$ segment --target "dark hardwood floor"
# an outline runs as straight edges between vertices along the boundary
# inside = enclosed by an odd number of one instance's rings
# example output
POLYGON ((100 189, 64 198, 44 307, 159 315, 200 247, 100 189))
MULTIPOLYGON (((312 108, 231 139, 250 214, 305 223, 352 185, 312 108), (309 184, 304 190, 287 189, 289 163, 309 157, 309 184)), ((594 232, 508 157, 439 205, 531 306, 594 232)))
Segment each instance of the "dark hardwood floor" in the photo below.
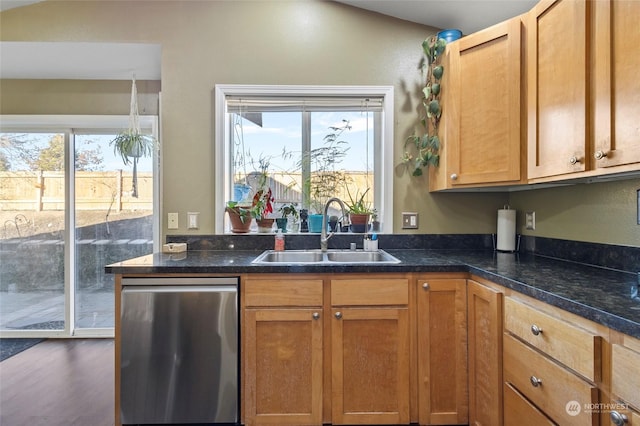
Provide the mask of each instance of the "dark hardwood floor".
POLYGON ((114 424, 114 339, 49 339, 0 363, 0 426, 110 426, 114 424))

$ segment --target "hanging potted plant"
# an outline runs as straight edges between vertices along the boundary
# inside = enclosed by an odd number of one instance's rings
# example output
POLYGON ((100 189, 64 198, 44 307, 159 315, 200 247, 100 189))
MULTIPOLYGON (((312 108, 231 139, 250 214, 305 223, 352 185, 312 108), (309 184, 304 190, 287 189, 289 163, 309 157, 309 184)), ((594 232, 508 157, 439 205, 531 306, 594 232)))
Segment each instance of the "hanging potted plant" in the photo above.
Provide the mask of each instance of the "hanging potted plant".
POLYGON ((156 144, 156 140, 152 135, 142 134, 139 121, 136 84, 134 76, 132 83, 129 122, 129 127, 125 130, 117 135, 110 143, 114 149, 114 154, 118 155, 122 158, 124 165, 133 164, 132 183, 132 197, 138 198, 137 171, 138 158, 152 156, 156 144))

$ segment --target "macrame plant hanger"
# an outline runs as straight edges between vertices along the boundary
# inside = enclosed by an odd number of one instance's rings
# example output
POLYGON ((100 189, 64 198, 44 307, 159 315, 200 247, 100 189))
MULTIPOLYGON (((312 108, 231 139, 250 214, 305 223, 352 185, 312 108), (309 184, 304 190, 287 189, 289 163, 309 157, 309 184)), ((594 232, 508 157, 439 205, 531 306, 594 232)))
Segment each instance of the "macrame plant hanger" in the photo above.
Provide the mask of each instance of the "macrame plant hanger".
MULTIPOLYGON (((139 119, 136 82, 135 73, 132 78, 132 82, 130 106, 129 125, 129 134, 134 135, 141 135, 141 131, 139 119)), ((138 157, 143 154, 138 152, 133 152, 132 155, 133 159, 132 188, 132 197, 138 198, 137 161, 138 163, 138 157)))

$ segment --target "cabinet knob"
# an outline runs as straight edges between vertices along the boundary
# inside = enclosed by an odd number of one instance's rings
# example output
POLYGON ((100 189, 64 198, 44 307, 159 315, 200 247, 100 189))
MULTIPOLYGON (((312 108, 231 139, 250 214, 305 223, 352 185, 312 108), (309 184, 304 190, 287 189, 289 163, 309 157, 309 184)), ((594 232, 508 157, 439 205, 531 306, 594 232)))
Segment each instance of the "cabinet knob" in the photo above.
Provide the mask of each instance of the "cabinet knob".
POLYGON ((610 414, 610 418, 613 424, 617 426, 622 426, 628 423, 628 417, 624 414, 620 413, 617 411, 612 411, 610 414))
POLYGON ((543 331, 540 327, 535 324, 534 323, 531 327, 531 331, 533 335, 537 336, 541 334, 543 331))
POLYGON ((531 376, 530 379, 530 381, 533 387, 538 387, 542 385, 542 380, 534 376, 531 376))
POLYGON ((342 318, 342 313, 340 312, 336 312, 335 314, 335 318, 340 319, 342 318))
POLYGON ((422 288, 425 290, 429 290, 430 288, 430 287, 429 283, 426 282, 422 284, 422 288))
POLYGON ((571 165, 574 165, 581 162, 581 161, 578 157, 574 156, 570 158, 569 161, 571 165))
POLYGON ((320 314, 318 312, 314 312, 312 315, 312 317, 314 320, 318 320, 320 318, 320 314))
POLYGON ((606 157, 607 157, 607 153, 601 150, 598 150, 594 155, 594 156, 596 160, 600 160, 606 157))
POLYGON ((454 181, 458 179, 458 175, 456 173, 453 173, 453 175, 452 173, 450 177, 452 181, 453 179, 454 181))

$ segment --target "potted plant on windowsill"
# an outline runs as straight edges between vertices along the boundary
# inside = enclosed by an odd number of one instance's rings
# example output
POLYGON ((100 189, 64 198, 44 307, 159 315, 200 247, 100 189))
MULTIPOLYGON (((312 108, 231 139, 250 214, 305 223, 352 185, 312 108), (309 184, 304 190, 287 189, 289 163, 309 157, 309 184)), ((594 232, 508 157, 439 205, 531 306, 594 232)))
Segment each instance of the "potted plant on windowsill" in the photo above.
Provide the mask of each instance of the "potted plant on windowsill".
POLYGON ((224 211, 229 215, 229 217, 231 224, 231 231, 234 233, 248 233, 253 219, 251 212, 251 205, 245 206, 236 201, 228 201, 224 211))
POLYGON ((269 160, 264 158, 259 158, 259 171, 257 174, 257 181, 256 190, 252 198, 251 214, 256 220, 258 227, 258 232, 266 233, 271 232, 275 218, 268 216, 274 212, 273 208, 274 198, 269 183, 268 173, 269 165, 269 160))
POLYGON ((369 221, 372 214, 373 210, 365 200, 366 195, 370 188, 367 188, 360 196, 358 189, 353 197, 347 185, 347 193, 350 201, 345 202, 349 213, 349 217, 352 229, 352 232, 362 233, 368 231, 369 221))
POLYGON ((283 234, 287 232, 288 221, 290 217, 293 221, 297 221, 298 216, 297 203, 289 203, 281 206, 279 209, 281 216, 280 218, 276 218, 276 222, 277 228, 282 230, 283 234))
POLYGON ((273 199, 271 188, 267 188, 265 189, 261 189, 256 192, 253 198, 253 204, 251 210, 253 216, 255 217, 259 232, 266 233, 271 232, 275 218, 266 217, 273 212, 273 205, 274 197, 273 199))

